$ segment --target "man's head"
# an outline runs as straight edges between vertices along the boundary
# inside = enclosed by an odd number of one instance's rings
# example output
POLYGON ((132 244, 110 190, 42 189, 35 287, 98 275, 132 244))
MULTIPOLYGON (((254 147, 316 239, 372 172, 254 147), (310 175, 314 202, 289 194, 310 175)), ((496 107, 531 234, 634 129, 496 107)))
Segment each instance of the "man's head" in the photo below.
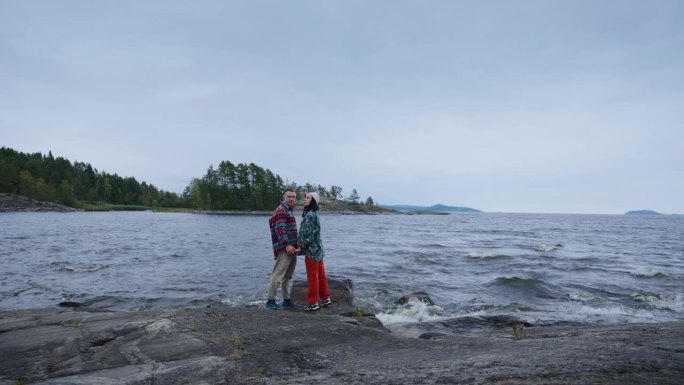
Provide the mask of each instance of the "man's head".
POLYGON ((291 208, 294 208, 296 204, 296 192, 292 190, 286 190, 284 194, 283 195, 283 201, 288 204, 291 208))

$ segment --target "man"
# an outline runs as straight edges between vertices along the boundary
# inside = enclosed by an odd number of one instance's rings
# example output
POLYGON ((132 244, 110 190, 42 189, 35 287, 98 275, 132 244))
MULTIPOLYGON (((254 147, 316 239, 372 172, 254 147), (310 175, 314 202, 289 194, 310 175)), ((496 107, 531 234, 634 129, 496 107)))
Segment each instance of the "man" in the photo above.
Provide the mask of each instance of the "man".
POLYGON ((272 273, 268 288, 266 308, 277 309, 278 307, 275 300, 278 285, 281 285, 283 299, 282 308, 297 308, 298 306, 290 300, 289 283, 295 269, 298 251, 297 244, 298 238, 296 220, 293 212, 296 204, 296 192, 292 190, 287 190, 283 196, 283 201, 275 210, 269 220, 275 264, 272 273))

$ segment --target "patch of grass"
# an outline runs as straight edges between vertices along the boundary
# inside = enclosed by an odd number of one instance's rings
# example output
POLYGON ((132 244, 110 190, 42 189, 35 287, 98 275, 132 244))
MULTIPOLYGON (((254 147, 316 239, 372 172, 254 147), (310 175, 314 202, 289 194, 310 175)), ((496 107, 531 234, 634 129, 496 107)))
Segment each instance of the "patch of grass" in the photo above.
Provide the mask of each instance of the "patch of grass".
POLYGON ((83 210, 86 211, 98 212, 107 211, 146 211, 151 210, 151 207, 139 205, 110 204, 106 203, 83 203, 83 210))
POLYGON ((410 215, 451 215, 447 212, 436 211, 428 210, 415 210, 411 211, 408 211, 403 214, 410 215))
POLYGON ((245 354, 245 351, 241 341, 237 338, 235 338, 232 342, 232 346, 233 350, 231 354, 230 354, 228 358, 232 360, 241 360, 245 354))
POLYGON ((523 324, 517 322, 511 325, 511 326, 513 330, 513 338, 516 340, 523 340, 525 337, 525 328, 523 324))
POLYGON ((358 318, 363 316, 363 311, 357 306, 353 312, 352 313, 352 317, 354 317, 358 318))
MULTIPOLYGON (((319 203, 321 212, 328 213, 347 213, 370 214, 382 214, 399 213, 396 210, 389 208, 382 207, 374 205, 368 205, 360 203, 356 203, 340 200, 325 199, 319 203)), ((299 207, 303 207, 303 199, 298 205, 299 207)))
POLYGON ((196 211, 195 209, 189 208, 182 208, 162 207, 157 207, 153 209, 154 212, 171 213, 192 213, 196 211))

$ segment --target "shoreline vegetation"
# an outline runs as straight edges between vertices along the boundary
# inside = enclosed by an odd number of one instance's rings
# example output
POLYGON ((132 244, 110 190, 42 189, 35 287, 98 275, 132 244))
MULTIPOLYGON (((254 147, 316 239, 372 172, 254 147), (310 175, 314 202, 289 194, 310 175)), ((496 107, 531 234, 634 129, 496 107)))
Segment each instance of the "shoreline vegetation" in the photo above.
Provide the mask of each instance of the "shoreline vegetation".
MULTIPOLYGON (((535 325, 508 316, 468 317, 431 323, 384 325, 375 317, 354 306, 352 285, 349 279, 337 277, 331 279, 332 306, 315 312, 264 309, 257 305, 238 307, 215 303, 189 308, 154 309, 139 311, 109 311, 81 308, 78 303, 65 303, 55 308, 0 311, 0 384, 120 384, 162 383, 169 385, 197 383, 270 385, 281 384, 368 384, 372 385, 465 383, 470 384, 629 384, 642 383, 679 384, 684 375, 684 321, 651 323, 535 325)), ((294 302, 305 303, 306 281, 295 281, 292 290, 294 302)), ((426 293, 413 293, 404 297, 418 298, 426 293)))
POLYGON ((348 204, 337 211, 344 212, 366 212, 371 213, 384 212, 369 195, 364 201, 355 188, 346 197, 341 187, 334 185, 327 187, 318 184, 306 183, 302 185, 287 181, 278 175, 253 163, 234 164, 229 161, 221 161, 216 168, 212 164, 202 177, 192 179, 181 194, 162 190, 146 182, 139 183, 134 177, 125 177, 98 170, 87 163, 70 161, 61 157, 56 157, 50 152, 46 155, 39 153, 28 154, 4 147, 0 147, 0 193, 24 196, 38 201, 49 202, 85 211, 99 211, 161 209, 192 209, 202 211, 262 212, 270 210, 280 203, 284 190, 296 190, 302 197, 305 192, 316 191, 324 199, 332 203, 348 204))
MULTIPOLYGON (((223 161, 215 168, 212 164, 201 178, 193 178, 181 194, 162 190, 146 182, 139 183, 134 177, 124 177, 98 170, 87 163, 68 160, 62 157, 56 157, 50 152, 46 155, 39 153, 24 153, 5 147, 0 147, 0 193, 15 197, 26 197, 43 203, 17 204, 15 199, 9 203, 0 202, 0 212, 25 211, 125 211, 190 212, 227 215, 259 215, 269 212, 279 204, 285 189, 294 189, 301 197, 305 192, 316 191, 329 208, 321 208, 323 212, 342 214, 371 214, 446 215, 452 213, 477 213, 483 211, 467 207, 449 206, 438 204, 431 206, 399 205, 381 205, 370 196, 363 200, 355 188, 347 197, 340 186, 332 185, 327 188, 319 184, 306 183, 302 185, 287 181, 278 175, 253 163, 236 165, 228 161, 223 161)), ((651 210, 632 210, 623 215, 634 216, 683 215, 679 214, 664 214, 651 210)))
MULTIPOLYGON (((80 211, 91 212, 124 211, 151 211, 163 213, 173 212, 212 215, 233 215, 237 216, 258 215, 270 215, 273 211, 241 210, 208 210, 188 208, 154 207, 139 205, 131 205, 102 203, 84 203, 81 208, 77 209, 56 203, 41 201, 15 194, 0 193, 0 212, 76 212, 80 211)), ((356 204, 340 201, 330 201, 326 200, 321 203, 321 211, 330 214, 353 215, 401 214, 408 215, 449 215, 448 211, 444 212, 427 210, 401 211, 374 205, 356 204)), ((297 207, 301 208, 303 203, 299 202, 297 207)))
POLYGON ((319 184, 288 182, 278 175, 253 163, 236 165, 228 161, 221 161, 216 168, 212 164, 201 178, 193 178, 181 194, 161 190, 146 182, 139 183, 134 177, 124 177, 98 170, 87 163, 70 161, 61 157, 54 157, 50 151, 46 156, 40 153, 26 154, 3 146, 0 150, 0 194, 8 194, 16 199, 2 199, 6 202, 0 206, 0 211, 95 211, 161 211, 192 212, 231 215, 245 215, 269 212, 279 204, 285 190, 295 190, 302 199, 306 192, 318 192, 323 203, 322 212, 343 214, 382 214, 386 213, 437 214, 452 212, 480 212, 474 209, 439 205, 429 207, 415 206, 381 206, 370 196, 363 200, 355 188, 346 197, 341 186, 325 187, 319 184), (51 204, 41 204, 21 202, 15 197, 24 197, 51 204))

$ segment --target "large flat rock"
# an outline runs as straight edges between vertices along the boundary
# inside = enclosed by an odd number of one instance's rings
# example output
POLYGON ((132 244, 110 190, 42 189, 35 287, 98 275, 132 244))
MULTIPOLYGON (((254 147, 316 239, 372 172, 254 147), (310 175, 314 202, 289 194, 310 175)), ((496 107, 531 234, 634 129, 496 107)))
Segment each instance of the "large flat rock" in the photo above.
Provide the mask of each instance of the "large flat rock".
POLYGON ((77 211, 76 209, 52 202, 34 200, 34 199, 19 195, 14 194, 0 193, 0 212, 52 212, 50 211, 59 212, 72 212, 77 211))
POLYGON ((229 307, 218 305, 205 308, 95 313, 62 308, 0 312, 0 384, 30 383, 43 384, 359 384, 431 384, 452 383, 487 384, 680 384, 684 374, 684 322, 595 326, 527 327, 523 337, 515 334, 509 325, 463 333, 455 329, 420 338, 389 332, 373 317, 349 317, 331 314, 229 307))

